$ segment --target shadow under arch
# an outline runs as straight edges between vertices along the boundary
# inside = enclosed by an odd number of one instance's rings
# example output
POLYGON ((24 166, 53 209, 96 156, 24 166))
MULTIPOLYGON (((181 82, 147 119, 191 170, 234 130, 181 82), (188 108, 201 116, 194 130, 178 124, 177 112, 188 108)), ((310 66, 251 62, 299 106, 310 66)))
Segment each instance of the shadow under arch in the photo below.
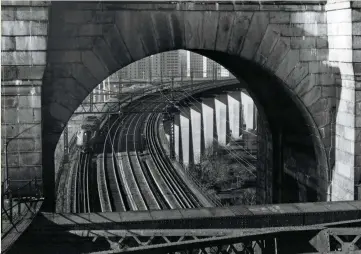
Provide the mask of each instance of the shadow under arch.
MULTIPOLYGON (((272 187, 272 200, 265 201, 274 203, 287 202, 312 201, 322 201, 326 200, 327 188, 327 182, 323 180, 328 179, 328 161, 319 131, 315 122, 307 109, 296 95, 281 81, 274 75, 252 61, 247 60, 221 52, 198 50, 190 50, 216 61, 232 73, 240 82, 246 86, 248 91, 255 103, 261 115, 271 132, 272 147, 273 153, 269 159, 273 162, 272 169, 272 182, 268 182, 272 187), (304 167, 299 170, 309 170, 316 169, 316 174, 321 180, 315 184, 320 188, 313 190, 309 188, 303 193, 299 193, 301 190, 297 187, 298 183, 293 180, 291 176, 287 176, 284 171, 284 149, 288 149, 297 154, 300 149, 302 154, 306 154, 308 162, 306 165, 296 158, 296 167, 300 165, 304 167), (280 134, 283 140, 279 144, 280 134)), ((169 51, 167 50, 160 53, 169 51)))
MULTIPOLYGON (((319 201, 323 201, 327 199, 328 175, 329 163, 320 132, 312 115, 300 99, 286 84, 273 74, 253 61, 230 55, 224 53, 204 50, 190 50, 196 53, 200 54, 217 62, 228 70, 246 87, 248 92, 254 101, 265 124, 270 128, 273 144, 273 166, 274 170, 273 181, 273 202, 319 201), (281 158, 277 153, 284 153, 285 145, 290 149, 302 150, 308 154, 307 159, 314 162, 308 166, 315 166, 317 176, 320 180, 316 183, 319 187, 314 194, 304 193, 305 197, 300 197, 290 196, 286 194, 293 185, 283 186, 278 186, 280 180, 284 182, 285 180, 281 172, 277 172, 277 168, 283 170, 285 158, 281 158), (286 142, 286 144, 279 144, 280 133, 282 136, 282 143, 286 142)), ((300 165, 297 161, 295 165, 300 165)))
MULTIPOLYGON (((249 85, 249 91, 266 116, 273 136, 284 137, 274 152, 274 169, 283 172, 282 154, 291 161, 286 168, 290 174, 284 175, 283 183, 289 183, 289 186, 281 186, 286 194, 290 189, 290 195, 277 199, 288 201, 300 201, 297 191, 293 189, 294 182, 288 180, 299 178, 311 187, 303 199, 309 201, 322 200, 326 199, 328 177, 327 173, 328 167, 324 146, 320 140, 320 136, 312 117, 297 99, 293 99, 286 85, 278 80, 275 75, 261 69, 255 62, 242 59, 241 52, 246 52, 253 59, 262 44, 272 43, 277 36, 273 35, 274 26, 268 25, 269 13, 265 12, 243 13, 239 15, 235 12, 229 12, 220 20, 220 11, 191 12, 179 11, 173 5, 167 11, 153 10, 126 9, 132 4, 123 6, 122 3, 104 3, 103 7, 99 8, 100 3, 86 3, 87 8, 97 10, 84 26, 84 20, 73 15, 82 15, 82 2, 67 3, 55 2, 51 6, 49 25, 47 64, 43 80, 42 97, 42 110, 43 126, 42 130, 44 194, 48 197, 47 202, 52 202, 54 181, 54 153, 56 145, 65 125, 75 110, 92 90, 108 76, 131 63, 153 54, 179 49, 192 50, 215 60, 249 85), (249 36, 243 26, 259 27, 261 36, 249 36), (87 28, 87 36, 82 37, 77 34, 87 28), (73 18, 68 22, 65 16, 73 18), (310 175, 312 179, 305 179, 310 175)), ((306 33, 297 28, 293 27, 299 34, 306 33)), ((283 58, 291 57, 286 54, 283 58)))

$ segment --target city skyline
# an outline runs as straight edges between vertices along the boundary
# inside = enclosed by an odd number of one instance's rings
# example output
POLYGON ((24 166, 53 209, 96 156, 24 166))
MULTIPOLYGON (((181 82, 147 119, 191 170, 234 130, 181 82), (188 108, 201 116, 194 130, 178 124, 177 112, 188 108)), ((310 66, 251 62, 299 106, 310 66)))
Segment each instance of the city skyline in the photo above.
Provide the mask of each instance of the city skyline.
POLYGON ((151 78, 152 80, 163 77, 165 78, 174 77, 191 77, 191 69, 194 78, 217 77, 229 77, 231 74, 224 67, 210 59, 198 54, 184 50, 174 50, 152 55, 137 61, 125 67, 111 75, 108 79, 114 80, 125 79, 141 79, 145 80, 151 78), (213 68, 215 68, 217 74, 213 74, 213 68))
MULTIPOLYGON (((194 79, 207 78, 217 79, 232 76, 223 66, 212 60, 199 54, 184 50, 174 50, 152 55, 137 61, 115 72, 100 83, 94 90, 94 99, 96 102, 104 100, 109 97, 112 92, 120 92, 123 88, 122 80, 136 80, 144 80, 161 81, 161 79, 174 78, 179 78, 183 77, 188 78, 192 78, 190 69, 192 69, 193 77, 194 79)), ((89 102, 90 95, 84 100, 89 102)))

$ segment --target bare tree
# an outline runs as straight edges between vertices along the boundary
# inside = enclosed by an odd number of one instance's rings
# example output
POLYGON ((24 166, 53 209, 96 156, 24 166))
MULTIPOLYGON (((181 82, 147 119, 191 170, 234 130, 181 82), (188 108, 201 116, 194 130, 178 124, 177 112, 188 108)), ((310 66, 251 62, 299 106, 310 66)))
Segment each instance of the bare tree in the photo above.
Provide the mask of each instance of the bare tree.
MULTIPOLYGON (((241 187, 245 181, 251 179, 252 177, 247 168, 247 166, 238 162, 235 163, 229 156, 225 156, 230 153, 226 148, 219 145, 220 144, 215 144, 215 145, 207 148, 204 153, 200 156, 200 160, 198 164, 190 166, 189 171, 195 179, 196 178, 208 192, 215 192, 217 193, 228 189, 241 187)), ((251 189, 246 189, 241 192, 237 198, 232 204, 238 203, 249 204, 253 204, 255 201, 255 191, 251 189)))

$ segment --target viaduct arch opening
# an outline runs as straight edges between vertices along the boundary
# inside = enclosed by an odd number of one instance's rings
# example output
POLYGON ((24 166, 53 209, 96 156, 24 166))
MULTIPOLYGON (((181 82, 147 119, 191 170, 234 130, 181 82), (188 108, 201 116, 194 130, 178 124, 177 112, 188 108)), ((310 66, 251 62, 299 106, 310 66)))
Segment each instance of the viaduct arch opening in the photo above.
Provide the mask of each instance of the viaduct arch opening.
POLYGON ((42 93, 43 138, 43 165, 44 193, 47 199, 47 209, 53 209, 55 200, 54 195, 54 154, 55 148, 64 127, 75 110, 89 93, 103 80, 114 72, 131 63, 153 54, 180 49, 190 50, 212 59, 225 67, 242 82, 246 83, 249 92, 255 102, 260 113, 267 121, 272 141, 272 147, 270 157, 273 162, 272 191, 272 202, 288 202, 326 200, 328 180, 328 162, 321 136, 312 115, 294 90, 303 80, 288 78, 293 69, 286 63, 293 63, 292 55, 279 52, 265 60, 260 59, 262 48, 270 44, 288 45, 278 38, 275 43, 274 36, 265 36, 276 31, 268 26, 269 12, 229 12, 209 11, 145 10, 133 9, 121 3, 111 4, 105 3, 100 9, 98 3, 68 3, 54 2, 51 7, 48 45, 47 66, 44 76, 44 85, 42 93), (258 30, 260 35, 255 36, 254 29, 258 30))

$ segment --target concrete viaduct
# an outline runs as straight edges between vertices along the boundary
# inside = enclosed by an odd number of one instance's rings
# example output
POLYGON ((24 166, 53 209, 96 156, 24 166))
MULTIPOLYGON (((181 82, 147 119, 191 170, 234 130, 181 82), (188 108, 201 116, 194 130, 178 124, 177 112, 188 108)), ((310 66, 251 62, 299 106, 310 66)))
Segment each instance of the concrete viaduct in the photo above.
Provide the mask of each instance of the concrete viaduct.
MULTIPOLYGON (((8 159, 11 179, 42 177, 46 206, 49 211, 54 210, 54 150, 64 127, 74 111, 88 94, 104 79, 124 66, 150 55, 170 50, 182 49, 191 50, 210 58, 223 65, 246 86, 249 93, 253 98, 264 121, 263 135, 267 136, 266 153, 266 172, 274 172, 275 183, 287 182, 291 179, 309 187, 310 191, 298 190, 306 195, 303 200, 351 200, 357 198, 354 186, 360 182, 361 147, 361 5, 359 1, 342 0, 316 1, 194 1, 184 2, 180 1, 124 2, 78 2, 2 1, 2 136, 10 138, 32 125, 37 124, 9 145, 8 159)), ((283 187, 280 183, 272 195, 273 202, 285 200, 281 191, 283 187)))

